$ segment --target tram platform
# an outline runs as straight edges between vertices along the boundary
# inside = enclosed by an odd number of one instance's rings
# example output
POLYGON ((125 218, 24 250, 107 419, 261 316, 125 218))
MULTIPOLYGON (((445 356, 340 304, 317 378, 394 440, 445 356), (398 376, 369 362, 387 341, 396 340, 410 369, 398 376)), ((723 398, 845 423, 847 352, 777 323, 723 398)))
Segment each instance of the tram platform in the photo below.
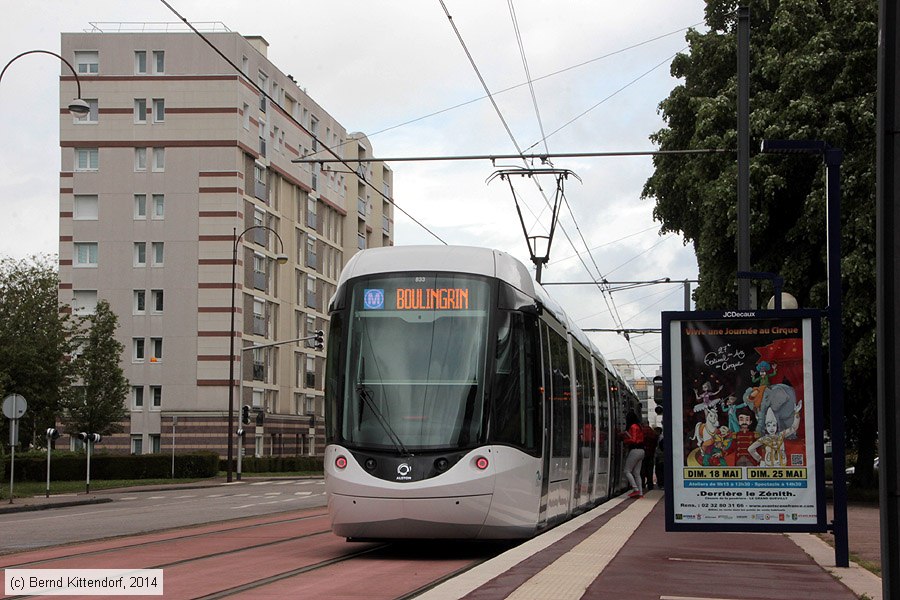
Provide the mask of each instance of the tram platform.
MULTIPOLYGON (((636 501, 623 496, 596 508, 424 593, 421 600, 491 600, 505 598, 517 600, 565 600, 618 598, 668 600, 702 600, 777 599, 806 596, 820 600, 869 598, 873 600, 882 598, 882 579, 852 562, 848 568, 835 568, 833 548, 816 535, 768 533, 666 532, 663 492, 655 489, 636 501)), ((877 506, 851 513, 851 552, 855 552, 852 539, 879 538, 879 515, 877 506)))

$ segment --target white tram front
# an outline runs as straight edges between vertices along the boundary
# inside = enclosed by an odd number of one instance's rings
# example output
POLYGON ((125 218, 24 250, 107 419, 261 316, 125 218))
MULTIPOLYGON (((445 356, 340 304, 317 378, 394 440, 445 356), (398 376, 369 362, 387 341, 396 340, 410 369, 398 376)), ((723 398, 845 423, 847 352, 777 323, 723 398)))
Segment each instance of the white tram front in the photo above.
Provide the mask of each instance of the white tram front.
POLYGON ((528 537, 618 492, 618 444, 613 442, 620 397, 627 402, 626 390, 582 333, 568 325, 566 316, 533 280, 524 265, 503 252, 471 247, 420 246, 365 249, 348 261, 331 304, 326 381, 326 489, 334 534, 352 539, 409 538, 503 539, 528 537), (610 412, 609 390, 617 397, 610 412))

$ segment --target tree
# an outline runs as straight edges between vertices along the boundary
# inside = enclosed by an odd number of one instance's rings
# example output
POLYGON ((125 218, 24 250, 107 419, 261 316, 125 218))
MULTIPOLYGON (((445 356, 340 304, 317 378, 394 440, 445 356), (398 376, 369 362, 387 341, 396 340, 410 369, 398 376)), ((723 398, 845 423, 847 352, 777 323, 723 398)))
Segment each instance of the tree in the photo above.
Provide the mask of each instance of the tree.
MULTIPOLYGON (((0 398, 16 392, 28 400, 28 411, 20 423, 20 441, 41 445, 45 428, 53 426, 61 405, 70 387, 72 368, 68 361, 72 323, 67 312, 61 311, 58 300, 58 278, 55 259, 47 256, 34 256, 21 260, 6 258, 0 260, 0 398)), ((0 434, 5 440, 8 420, 0 419, 0 434)))
POLYGON ((120 422, 126 418, 125 401, 129 391, 129 384, 120 365, 120 360, 124 347, 114 336, 119 323, 116 314, 111 310, 107 301, 102 300, 96 304, 95 312, 84 319, 86 328, 80 341, 80 348, 73 362, 77 380, 71 395, 67 400, 63 419, 69 432, 85 432, 106 435, 122 430, 120 422))
MULTIPOLYGON (((858 449, 857 478, 862 485, 874 484, 872 469, 877 428, 875 324, 875 115, 877 24, 876 0, 774 0, 751 3, 751 150, 763 139, 821 140, 844 150, 842 189, 843 378, 848 442, 858 449)), ((824 167, 810 156, 753 155, 750 168, 751 242, 752 270, 775 272, 785 277, 785 289, 797 297, 801 307, 827 306, 824 167)), ((733 153, 687 157, 660 155, 654 158, 655 171, 645 184, 643 197, 656 199, 654 217, 662 223, 661 232, 680 232, 686 242, 694 245, 702 281, 694 294, 699 309, 736 308, 736 163, 733 153)), ((736 0, 706 0, 707 33, 688 31, 690 54, 677 55, 670 72, 683 80, 659 106, 667 126, 650 137, 661 149, 736 148, 736 0)))

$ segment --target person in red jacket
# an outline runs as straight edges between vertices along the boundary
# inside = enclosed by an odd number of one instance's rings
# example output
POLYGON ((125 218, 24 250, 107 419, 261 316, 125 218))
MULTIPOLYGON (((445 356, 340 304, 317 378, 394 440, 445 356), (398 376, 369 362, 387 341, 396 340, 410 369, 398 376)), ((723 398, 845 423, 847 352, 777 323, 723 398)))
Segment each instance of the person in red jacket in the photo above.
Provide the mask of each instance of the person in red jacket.
POLYGON ((641 498, 643 495, 641 477, 641 468, 645 453, 643 432, 637 416, 633 411, 629 411, 626 416, 626 430, 624 434, 624 441, 627 452, 625 460, 625 476, 632 489, 629 498, 641 498))

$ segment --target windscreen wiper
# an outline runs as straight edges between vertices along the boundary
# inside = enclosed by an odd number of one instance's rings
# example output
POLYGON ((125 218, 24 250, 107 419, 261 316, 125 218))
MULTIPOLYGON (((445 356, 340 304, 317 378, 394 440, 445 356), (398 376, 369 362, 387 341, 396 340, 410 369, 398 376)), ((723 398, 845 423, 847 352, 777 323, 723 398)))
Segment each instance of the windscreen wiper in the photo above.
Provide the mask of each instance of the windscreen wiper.
POLYGON ((376 405, 369 392, 365 386, 360 384, 356 388, 359 396, 366 404, 375 416, 377 420, 387 434, 392 443, 400 454, 407 457, 413 456, 404 445, 376 405))

